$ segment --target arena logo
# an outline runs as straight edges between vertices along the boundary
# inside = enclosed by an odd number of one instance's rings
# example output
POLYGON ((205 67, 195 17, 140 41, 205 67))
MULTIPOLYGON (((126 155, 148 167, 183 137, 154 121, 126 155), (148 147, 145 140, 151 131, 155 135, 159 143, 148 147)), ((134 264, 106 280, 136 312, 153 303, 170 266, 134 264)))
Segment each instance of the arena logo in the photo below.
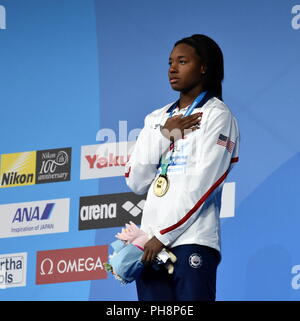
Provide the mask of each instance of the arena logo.
POLYGON ((37 252, 36 280, 36 284, 42 284, 57 283, 78 281, 102 279, 107 278, 107 274, 103 266, 102 262, 106 262, 108 258, 108 245, 103 245, 101 246, 84 247, 78 248, 64 249, 44 251, 37 252))
POLYGON ((116 218, 116 210, 117 206, 116 202, 111 204, 98 204, 87 206, 82 206, 80 210, 80 215, 81 221, 86 221, 104 219, 109 219, 116 218))
POLYGON ((2 5, 0 5, 0 30, 5 30, 6 28, 6 10, 4 6, 2 5))
POLYGON ((299 290, 300 288, 300 265, 294 265, 291 270, 291 273, 294 275, 291 281, 291 285, 294 290, 299 290))
POLYGON ((70 199, 57 199, 55 200, 30 202, 22 203, 0 205, 0 211, 1 215, 0 220, 0 238, 22 236, 67 232, 69 229, 69 215, 70 199))
POLYGON ((110 194, 93 196, 83 197, 80 198, 79 213, 79 230, 83 230, 103 228, 114 227, 120 227, 131 221, 137 224, 141 224, 141 216, 146 196, 147 195, 137 195, 133 193, 119 193, 117 194, 110 194))
POLYGON ((295 30, 299 30, 300 28, 300 5, 294 5, 292 8, 292 12, 291 10, 292 15, 294 15, 291 21, 292 28, 295 30))
POLYGON ((14 254, 8 254, 0 255, 0 289, 4 289, 14 287, 19 287, 26 286, 26 280, 27 258, 27 253, 16 253, 14 254))
POLYGON ((145 199, 143 199, 136 205, 130 201, 125 202, 122 206, 122 208, 135 217, 141 214, 144 207, 145 201, 145 199))

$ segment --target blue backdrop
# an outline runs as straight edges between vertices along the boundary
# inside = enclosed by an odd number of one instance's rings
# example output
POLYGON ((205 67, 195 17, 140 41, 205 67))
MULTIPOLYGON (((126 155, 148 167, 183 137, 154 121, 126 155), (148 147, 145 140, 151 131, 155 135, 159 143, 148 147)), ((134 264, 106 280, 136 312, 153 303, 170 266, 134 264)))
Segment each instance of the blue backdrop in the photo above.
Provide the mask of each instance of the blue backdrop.
POLYGON ((36 285, 36 251, 110 244, 119 228, 112 228, 78 231, 79 198, 83 196, 129 192, 123 177, 80 180, 80 146, 97 144, 96 135, 100 128, 111 128, 118 134, 119 121, 128 121, 128 129, 141 128, 146 114, 176 99, 178 94, 172 91, 167 80, 168 57, 175 41, 195 33, 207 34, 218 42, 224 53, 225 71, 223 98, 238 120, 241 134, 240 161, 227 180, 236 182, 236 205, 234 217, 222 219, 223 258, 218 271, 217 300, 300 300, 300 270, 294 266, 300 265, 298 227, 300 223, 299 213, 298 180, 300 163, 299 118, 300 30, 296 25, 300 20, 294 8, 298 1, 254 0, 250 2, 230 0, 185 0, 144 1, 134 0, 42 0, 0 0, 0 5, 5 8, 6 24, 0 31, 0 101, 1 105, 0 154, 71 147, 72 151, 71 181, 0 189, 0 205, 4 204, 63 198, 70 198, 69 232, 55 234, 0 238, 0 255, 27 252, 27 277, 25 286, 0 289, 0 300, 137 300, 134 284, 123 287, 110 275, 105 279, 36 285))

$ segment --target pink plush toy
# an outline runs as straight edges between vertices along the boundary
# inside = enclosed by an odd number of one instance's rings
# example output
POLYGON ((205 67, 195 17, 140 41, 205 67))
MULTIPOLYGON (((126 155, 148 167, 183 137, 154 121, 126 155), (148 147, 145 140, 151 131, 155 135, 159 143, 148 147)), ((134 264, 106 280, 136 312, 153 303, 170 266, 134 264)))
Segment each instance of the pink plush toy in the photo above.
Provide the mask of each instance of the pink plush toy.
MULTIPOLYGON (((125 224, 126 228, 122 228, 122 229, 121 233, 116 233, 116 238, 117 238, 122 241, 126 244, 132 244, 136 246, 142 250, 144 250, 144 246, 145 244, 149 239, 148 235, 143 231, 136 226, 133 222, 128 223, 130 224, 125 224)), ((158 259, 164 262, 169 274, 173 274, 174 268, 173 263, 177 260, 176 256, 171 252, 168 250, 164 249, 157 255, 158 259)))
POLYGON ((126 228, 122 228, 122 229, 121 233, 117 233, 116 237, 121 240, 126 244, 130 244, 130 243, 138 247, 143 250, 144 250, 144 245, 149 239, 147 234, 136 226, 133 222, 128 223, 130 224, 125 224, 126 228))

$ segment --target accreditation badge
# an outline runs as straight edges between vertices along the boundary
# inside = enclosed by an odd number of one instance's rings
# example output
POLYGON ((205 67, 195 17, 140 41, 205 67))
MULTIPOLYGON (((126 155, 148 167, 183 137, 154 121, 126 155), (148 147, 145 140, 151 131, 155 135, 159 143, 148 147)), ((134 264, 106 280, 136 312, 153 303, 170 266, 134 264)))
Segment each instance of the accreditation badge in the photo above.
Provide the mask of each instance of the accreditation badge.
POLYGON ((167 177, 167 175, 159 175, 159 176, 154 183, 154 194, 159 197, 160 197, 164 196, 167 192, 169 188, 169 181, 167 177))

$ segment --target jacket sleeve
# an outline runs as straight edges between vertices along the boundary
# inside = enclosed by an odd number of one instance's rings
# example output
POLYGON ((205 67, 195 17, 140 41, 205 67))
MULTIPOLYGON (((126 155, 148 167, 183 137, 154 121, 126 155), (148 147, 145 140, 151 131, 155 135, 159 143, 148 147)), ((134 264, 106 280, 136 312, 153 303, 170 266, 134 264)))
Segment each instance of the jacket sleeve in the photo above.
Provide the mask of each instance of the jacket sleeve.
POLYGON ((146 192, 151 184, 156 175, 161 156, 170 146, 170 140, 163 136, 160 130, 160 127, 154 127, 151 123, 151 114, 147 116, 146 115, 144 127, 140 133, 137 140, 132 149, 129 153, 130 157, 125 166, 125 175, 126 183, 131 190, 137 194, 142 194, 146 192))
POLYGON ((184 176, 181 182, 183 188, 180 191, 180 197, 173 200, 177 199, 175 210, 165 215, 167 221, 164 226, 160 226, 154 231, 154 235, 166 246, 174 242, 201 214, 201 210, 206 200, 213 195, 213 193, 223 185, 226 177, 234 164, 238 161, 239 141, 239 134, 236 120, 228 110, 215 109, 217 110, 212 110, 207 120, 207 124, 204 131, 199 136, 196 144, 201 141, 201 146, 197 146, 195 154, 188 157, 194 157, 195 167, 184 176))

